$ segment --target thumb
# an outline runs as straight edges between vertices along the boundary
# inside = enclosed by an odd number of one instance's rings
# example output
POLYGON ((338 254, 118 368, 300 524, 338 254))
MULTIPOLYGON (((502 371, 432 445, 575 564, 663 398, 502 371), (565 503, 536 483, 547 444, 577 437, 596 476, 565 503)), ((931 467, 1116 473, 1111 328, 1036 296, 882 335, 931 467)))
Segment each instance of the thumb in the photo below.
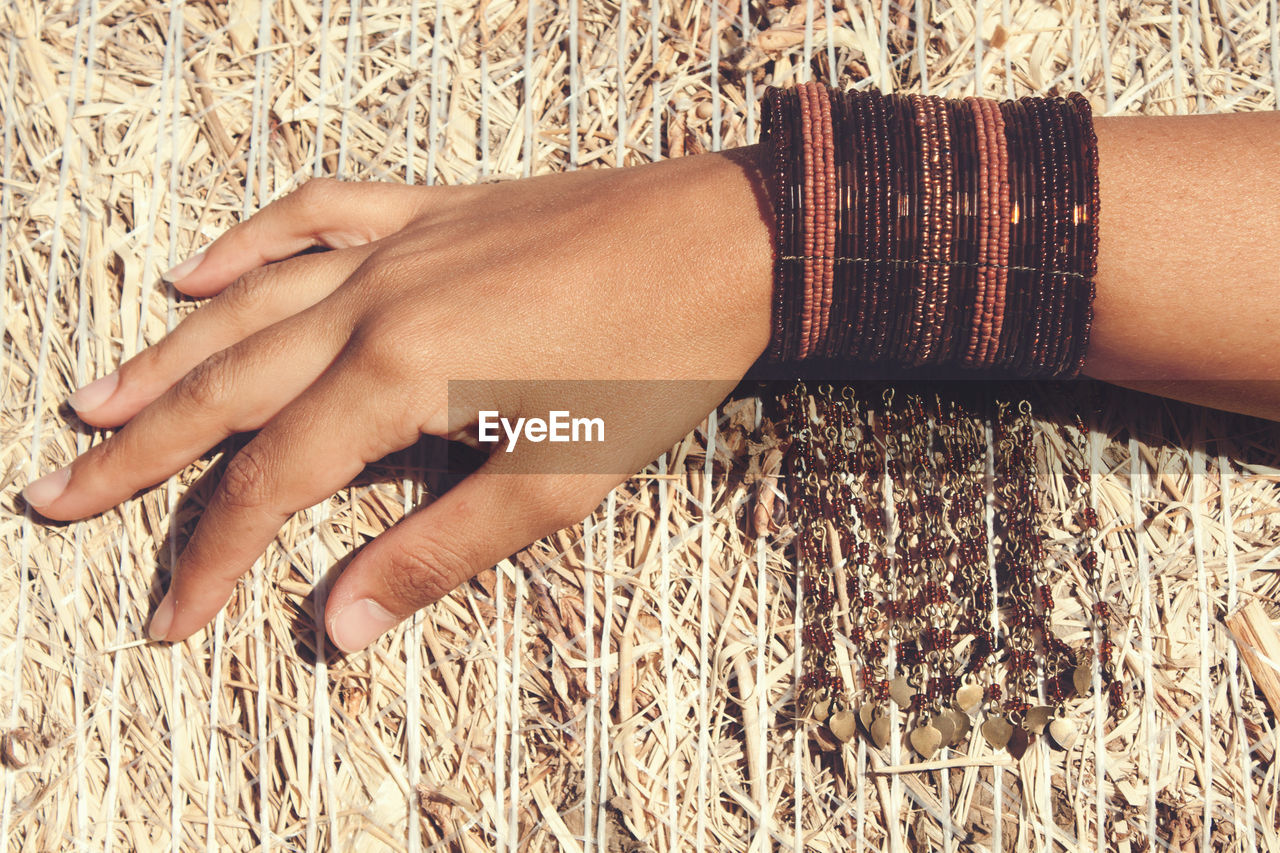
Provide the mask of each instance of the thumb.
POLYGON ((422 607, 441 599, 469 578, 541 538, 584 519, 619 479, 599 474, 554 474, 521 472, 520 459, 496 452, 482 467, 426 507, 410 515, 369 543, 345 569, 331 592, 326 609, 326 630, 332 643, 346 653, 358 651, 422 607))

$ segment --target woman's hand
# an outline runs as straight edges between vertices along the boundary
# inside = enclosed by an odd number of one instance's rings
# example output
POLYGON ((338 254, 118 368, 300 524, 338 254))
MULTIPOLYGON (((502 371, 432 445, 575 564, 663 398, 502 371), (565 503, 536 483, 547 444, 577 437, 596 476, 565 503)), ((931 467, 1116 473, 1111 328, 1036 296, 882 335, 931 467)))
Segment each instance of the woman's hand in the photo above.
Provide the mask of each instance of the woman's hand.
POLYGON ((608 490, 676 442, 716 405, 763 351, 769 339, 772 222, 757 147, 624 169, 583 171, 477 186, 429 188, 314 180, 231 229, 203 252, 165 275, 181 292, 210 299, 161 341, 72 395, 71 403, 85 423, 121 429, 67 466, 28 485, 23 495, 46 518, 65 520, 93 515, 172 475, 234 432, 259 431, 231 461, 179 561, 149 630, 155 639, 183 640, 207 624, 292 513, 329 498, 372 461, 415 443, 421 435, 474 436, 478 410, 497 410, 503 418, 545 417, 555 409, 604 420, 605 445, 518 442, 512 452, 495 451, 474 475, 372 541, 349 564, 329 596, 325 623, 331 640, 344 651, 360 650, 393 625, 516 550, 588 515, 608 490), (470 382, 450 400, 449 380, 525 380, 518 382, 470 382), (289 257, 317 243, 334 251, 289 257), (681 384, 607 380, 705 380, 681 384))

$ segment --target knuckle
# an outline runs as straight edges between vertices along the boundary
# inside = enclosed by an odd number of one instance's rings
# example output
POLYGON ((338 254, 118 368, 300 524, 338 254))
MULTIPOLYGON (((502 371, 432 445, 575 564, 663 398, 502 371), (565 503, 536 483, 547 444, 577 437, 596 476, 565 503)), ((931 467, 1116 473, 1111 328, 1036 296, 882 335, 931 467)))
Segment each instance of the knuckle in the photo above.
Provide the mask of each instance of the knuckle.
POLYGON ((173 332, 156 343, 143 349, 120 365, 118 371, 120 384, 131 386, 139 381, 146 382, 163 373, 163 365, 168 357, 172 344, 173 332))
POLYGON ((419 539, 415 543, 397 547, 390 557, 387 568, 386 583, 391 596, 414 607, 420 607, 443 598, 474 573, 475 569, 455 550, 434 539, 419 539))
POLYGON ((422 406, 417 426, 420 432, 430 435, 441 436, 447 436, 453 431, 450 422, 451 413, 447 401, 448 390, 445 388, 438 392, 422 406))
POLYGON ((341 208, 343 201, 339 196, 343 182, 337 179, 324 177, 314 177, 305 181, 290 193, 272 203, 273 210, 271 215, 263 219, 261 224, 264 228, 282 218, 290 220, 294 227, 300 227, 305 231, 311 231, 323 218, 326 212, 341 208))
POLYGON ((234 381, 232 351, 228 349, 217 352, 200 362, 185 375, 174 387, 174 393, 178 401, 185 406, 200 410, 216 407, 228 400, 234 381))
POLYGON ((259 267, 244 273, 215 298, 219 308, 232 317, 240 317, 254 315, 261 311, 267 303, 271 273, 268 267, 259 267))
POLYGON ((491 189, 491 184, 478 185, 460 184, 437 184, 429 186, 419 184, 411 186, 410 208, 413 219, 422 219, 438 214, 442 216, 454 211, 458 206, 483 197, 491 189))
POLYGON ((313 177, 304 182, 293 194, 297 203, 308 208, 314 205, 321 205, 334 200, 343 182, 337 179, 328 177, 313 177))
POLYGON ((357 327, 349 341, 350 356, 359 367, 378 377, 394 377, 406 372, 405 338, 395 330, 394 322, 376 318, 357 327))
POLYGON ((76 461, 73 467, 73 475, 81 485, 88 481, 96 481, 102 476, 114 477, 138 463, 136 459, 131 460, 128 450, 132 430, 127 424, 124 429, 98 444, 76 461))
POLYGON ((419 346, 417 342, 457 339, 449 334, 436 328, 429 317, 411 314, 393 302, 364 311, 361 320, 354 325, 347 342, 345 355, 359 371, 378 381, 387 380, 395 381, 404 387, 420 387, 426 379, 451 374, 457 366, 458 354, 443 346, 419 346))
POLYGON ((222 508, 231 509, 242 509, 262 507, 267 496, 269 469, 260 452, 251 443, 234 456, 228 464, 220 483, 215 499, 222 508))
MULTIPOLYGON (((371 292, 383 297, 388 293, 420 281, 427 262, 431 260, 431 251, 416 243, 402 243, 381 244, 365 258, 352 276, 353 280, 359 281, 371 292)), ((430 299, 430 292, 425 295, 430 299)))

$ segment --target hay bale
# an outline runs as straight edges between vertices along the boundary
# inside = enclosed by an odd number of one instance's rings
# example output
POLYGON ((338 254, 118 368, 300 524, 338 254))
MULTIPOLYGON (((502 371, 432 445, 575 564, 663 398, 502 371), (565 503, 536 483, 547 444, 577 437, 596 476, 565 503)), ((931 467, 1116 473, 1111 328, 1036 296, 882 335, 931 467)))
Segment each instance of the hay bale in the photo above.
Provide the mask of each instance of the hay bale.
MULTIPOLYGON (((1118 639, 1136 695, 1127 719, 1107 729, 1085 703, 1086 734, 1067 755, 1033 749, 1017 764, 980 746, 925 769, 858 747, 837 761, 811 748, 788 720, 796 638, 785 526, 757 539, 751 524, 757 404, 737 401, 612 495, 591 518, 486 573, 362 655, 331 660, 315 620, 329 574, 349 551, 423 500, 429 446, 394 460, 289 524, 213 626, 179 647, 153 646, 143 633, 180 540, 197 518, 218 455, 97 519, 49 527, 20 512, 0 515, 0 713, 9 748, 0 813, 0 844, 7 848, 373 848, 677 850, 782 847, 992 849, 1147 849, 1152 843, 1226 850, 1278 849, 1274 721, 1241 664, 1221 617, 1250 601, 1275 607, 1277 425, 1111 389, 1095 467, 1112 596, 1134 629, 1118 639)), ((1170 7, 1083 4, 803 4, 492 2, 486 4, 187 2, 169 12, 144 2, 16 0, 6 6, 0 50, 0 255, 5 285, 0 471, 11 497, 33 472, 67 461, 95 439, 65 426, 59 407, 67 393, 162 336, 189 307, 159 281, 158 273, 311 174, 448 184, 623 163, 741 144, 755 138, 761 87, 816 77, 896 90, 1003 97, 1084 88, 1103 113, 1275 109, 1280 57, 1274 8, 1226 0, 1170 7)), ((1080 596, 1064 583, 1054 621, 1083 630, 1080 596)))

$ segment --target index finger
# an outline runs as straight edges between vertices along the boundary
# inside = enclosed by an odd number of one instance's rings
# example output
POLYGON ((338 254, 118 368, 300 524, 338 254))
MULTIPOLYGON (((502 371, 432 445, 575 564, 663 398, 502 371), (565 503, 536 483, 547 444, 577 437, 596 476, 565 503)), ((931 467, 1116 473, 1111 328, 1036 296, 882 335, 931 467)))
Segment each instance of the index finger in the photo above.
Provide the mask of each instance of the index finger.
POLYGON ((426 188, 385 182, 348 182, 327 178, 314 178, 230 228, 203 251, 165 272, 161 277, 188 295, 203 297, 219 292, 244 273, 269 262, 284 259, 313 246, 348 248, 373 242, 401 230, 412 219, 422 203, 426 188))
POLYGON ((342 368, 351 359, 340 357, 315 383, 271 421, 229 463, 192 536, 174 568, 170 586, 148 629, 153 640, 183 640, 208 623, 225 604, 238 580, 264 552, 292 514, 327 499, 357 476, 366 464, 415 443, 420 434, 414 424, 385 416, 389 409, 370 400, 368 380, 342 368))

